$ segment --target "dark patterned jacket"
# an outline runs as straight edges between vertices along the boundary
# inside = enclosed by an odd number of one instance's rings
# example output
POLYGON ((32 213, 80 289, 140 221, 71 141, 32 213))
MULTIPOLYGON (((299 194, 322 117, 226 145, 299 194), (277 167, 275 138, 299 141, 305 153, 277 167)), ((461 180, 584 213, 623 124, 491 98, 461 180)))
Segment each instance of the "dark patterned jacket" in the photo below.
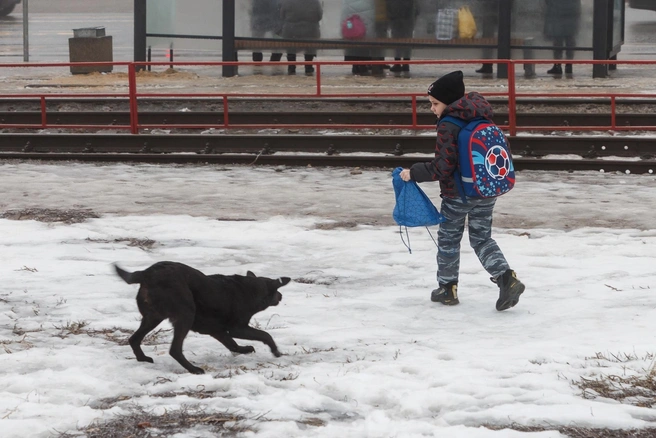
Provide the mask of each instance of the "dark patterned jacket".
MULTIPOLYGON (((457 138, 461 128, 456 125, 448 122, 441 123, 438 119, 437 126, 437 137, 435 153, 435 158, 430 162, 414 164, 410 169, 412 179, 417 182, 440 181, 441 196, 448 198, 458 198, 459 194, 455 184, 454 175, 458 162, 458 153, 457 138)), ((467 121, 478 117, 482 117, 491 120, 493 116, 493 111, 491 105, 483 96, 476 92, 471 92, 447 107, 440 117, 451 116, 467 121)))

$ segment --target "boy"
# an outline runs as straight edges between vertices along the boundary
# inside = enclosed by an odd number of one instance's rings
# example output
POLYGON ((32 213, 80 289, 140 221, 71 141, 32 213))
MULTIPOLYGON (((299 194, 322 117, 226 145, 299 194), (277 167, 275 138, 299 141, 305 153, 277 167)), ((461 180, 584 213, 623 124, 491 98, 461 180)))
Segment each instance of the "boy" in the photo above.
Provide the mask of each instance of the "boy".
POLYGON ((491 237, 493 214, 496 198, 468 198, 463 202, 457 188, 454 173, 458 164, 458 148, 457 141, 460 127, 447 121, 440 123, 440 118, 448 115, 467 121, 476 118, 492 119, 493 111, 488 101, 478 93, 472 91, 466 95, 462 71, 455 71, 443 76, 431 84, 428 89, 428 95, 431 105, 431 110, 437 117, 437 137, 435 157, 431 162, 414 164, 410 169, 404 169, 399 176, 405 181, 413 180, 419 182, 439 180, 442 200, 440 212, 447 220, 441 224, 438 232, 437 277, 439 288, 432 291, 431 300, 446 305, 455 305, 459 303, 457 292, 460 260, 460 244, 464 231, 466 217, 469 221, 469 241, 484 268, 492 276, 491 280, 499 286, 499 298, 496 303, 496 310, 503 311, 516 305, 525 288, 509 265, 497 244, 491 237))

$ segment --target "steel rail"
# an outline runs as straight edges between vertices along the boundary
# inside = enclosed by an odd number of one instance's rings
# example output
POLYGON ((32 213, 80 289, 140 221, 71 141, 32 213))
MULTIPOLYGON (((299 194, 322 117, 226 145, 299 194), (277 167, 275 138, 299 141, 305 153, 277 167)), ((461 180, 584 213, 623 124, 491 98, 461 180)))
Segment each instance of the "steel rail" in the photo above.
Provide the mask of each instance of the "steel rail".
MULTIPOLYGON (((308 152, 329 155, 341 153, 386 153, 398 156, 415 153, 431 154, 436 144, 434 135, 403 135, 364 134, 354 135, 335 134, 249 134, 145 134, 141 135, 98 133, 65 134, 57 133, 0 133, 0 152, 53 152, 76 153, 86 152, 109 153, 201 153, 205 154, 252 153, 272 154, 277 152, 296 153, 308 152)), ((653 137, 639 136, 510 136, 509 140, 514 154, 518 156, 537 157, 552 155, 577 155, 585 158, 626 157, 647 159, 656 156, 656 142, 653 137)))
MULTIPOLYGON (((407 167, 417 162, 430 159, 430 157, 406 156, 391 156, 379 155, 375 156, 345 155, 301 155, 277 154, 273 155, 251 154, 123 154, 109 153, 105 154, 89 153, 0 153, 0 160, 27 160, 105 162, 172 164, 191 164, 256 165, 334 167, 385 168, 407 167)), ((569 159, 544 159, 519 157, 514 159, 516 171, 529 170, 621 172, 640 174, 647 173, 652 174, 656 169, 656 160, 631 161, 592 159, 573 160, 569 159)))
MULTIPOLYGON (((273 129, 278 125, 289 127, 315 127, 324 128, 330 125, 374 127, 378 125, 382 128, 389 125, 400 128, 414 129, 434 126, 435 116, 431 114, 418 114, 415 120, 410 112, 389 111, 363 112, 337 111, 295 111, 267 112, 259 111, 230 112, 229 126, 235 128, 241 125, 252 125, 260 128, 270 124, 273 129)), ((126 111, 70 111, 48 112, 44 121, 40 112, 32 111, 0 111, 0 126, 12 129, 41 129, 47 127, 55 128, 59 127, 78 128, 82 125, 91 129, 127 128, 130 122, 130 113, 126 111)), ((182 129, 193 129, 224 128, 225 122, 224 112, 210 111, 140 111, 139 116, 141 128, 182 129)), ((581 112, 579 113, 519 113, 516 117, 517 126, 547 127, 608 127, 611 123, 611 114, 605 114, 581 112)), ((635 113, 616 114, 615 124, 618 130, 639 129, 646 127, 656 128, 656 119, 651 114, 635 113)), ((508 126, 508 113, 497 112, 493 121, 502 126, 508 126)))

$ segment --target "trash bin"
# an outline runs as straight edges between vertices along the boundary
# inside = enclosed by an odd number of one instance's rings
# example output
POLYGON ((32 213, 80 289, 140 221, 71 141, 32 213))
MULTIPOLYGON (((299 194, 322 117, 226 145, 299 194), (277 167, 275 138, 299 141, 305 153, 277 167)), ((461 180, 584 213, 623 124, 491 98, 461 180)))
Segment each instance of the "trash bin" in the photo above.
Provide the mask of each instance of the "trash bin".
MULTIPOLYGON (((112 36, 105 35, 105 27, 93 27, 89 28, 72 29, 74 34, 73 38, 69 38, 69 58, 70 62, 113 62, 113 47, 112 36)), ((110 72, 114 69, 112 65, 102 66, 73 66, 69 67, 72 74, 83 74, 93 72, 110 72)))

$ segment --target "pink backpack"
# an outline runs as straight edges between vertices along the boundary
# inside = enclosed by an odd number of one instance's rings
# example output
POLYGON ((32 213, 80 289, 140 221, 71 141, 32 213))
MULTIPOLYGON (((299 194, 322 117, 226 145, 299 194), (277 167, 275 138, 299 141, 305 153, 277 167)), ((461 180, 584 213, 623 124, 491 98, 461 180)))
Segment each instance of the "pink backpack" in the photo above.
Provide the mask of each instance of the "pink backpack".
POLYGON ((365 37, 366 33, 366 27, 363 21, 359 15, 355 14, 348 17, 343 21, 342 26, 342 35, 344 39, 360 39, 365 37))

